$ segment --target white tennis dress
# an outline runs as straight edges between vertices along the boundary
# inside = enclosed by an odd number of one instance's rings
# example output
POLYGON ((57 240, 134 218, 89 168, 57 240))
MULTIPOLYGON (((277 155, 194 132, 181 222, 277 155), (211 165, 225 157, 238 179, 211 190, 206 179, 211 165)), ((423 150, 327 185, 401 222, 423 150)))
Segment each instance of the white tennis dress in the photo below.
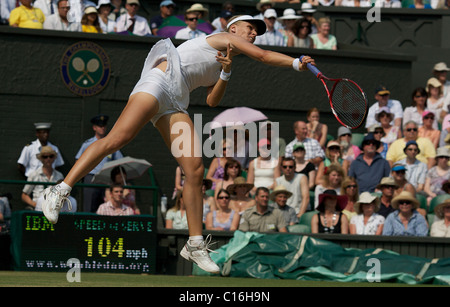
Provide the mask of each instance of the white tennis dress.
POLYGON ((187 109, 189 105, 189 93, 200 86, 207 87, 214 85, 219 78, 222 65, 216 60, 217 50, 211 47, 205 39, 210 36, 204 36, 186 41, 176 48, 172 43, 170 39, 165 39, 157 42, 150 51, 143 68, 140 79, 135 86, 130 96, 139 92, 146 92, 156 97, 159 103, 159 111, 151 120, 154 125, 162 115, 179 112, 187 113, 187 109), (168 64, 166 73, 155 67, 167 59, 168 64))

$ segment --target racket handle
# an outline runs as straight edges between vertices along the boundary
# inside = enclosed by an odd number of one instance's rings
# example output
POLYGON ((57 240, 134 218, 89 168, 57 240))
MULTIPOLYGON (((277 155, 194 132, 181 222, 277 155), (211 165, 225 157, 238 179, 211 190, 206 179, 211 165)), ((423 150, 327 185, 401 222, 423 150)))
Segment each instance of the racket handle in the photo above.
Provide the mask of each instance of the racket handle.
MULTIPOLYGON (((322 74, 319 70, 318 68, 313 65, 309 63, 308 62, 307 67, 317 78, 318 76, 322 74)), ((300 55, 300 60, 301 62, 304 56, 303 54, 301 57, 300 55)))

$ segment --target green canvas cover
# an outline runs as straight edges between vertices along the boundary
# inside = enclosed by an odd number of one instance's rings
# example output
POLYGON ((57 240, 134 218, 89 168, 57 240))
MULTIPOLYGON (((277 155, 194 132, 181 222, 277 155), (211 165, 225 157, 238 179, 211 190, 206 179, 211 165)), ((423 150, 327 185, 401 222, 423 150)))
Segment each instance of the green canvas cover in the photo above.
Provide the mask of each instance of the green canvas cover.
MULTIPOLYGON (((292 234, 266 234, 236 231, 233 238, 226 244, 211 254, 212 259, 219 265, 223 276, 238 277, 249 277, 265 279, 286 279, 336 281, 349 282, 392 282, 410 284, 430 283, 444 285, 450 285, 450 258, 438 259, 431 259, 401 255, 392 251, 380 249, 362 249, 344 248, 337 244, 317 238, 292 234)), ((195 265, 193 271, 193 275, 209 275, 195 265)))

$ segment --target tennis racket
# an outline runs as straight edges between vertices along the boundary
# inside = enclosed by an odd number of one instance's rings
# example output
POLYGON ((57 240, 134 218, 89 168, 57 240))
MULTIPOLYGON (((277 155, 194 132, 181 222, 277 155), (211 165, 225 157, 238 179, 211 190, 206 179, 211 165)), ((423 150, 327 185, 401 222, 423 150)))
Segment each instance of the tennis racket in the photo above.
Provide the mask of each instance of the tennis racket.
MULTIPOLYGON (((323 84, 327 93, 332 111, 339 123, 350 129, 355 129, 361 126, 366 116, 368 104, 366 95, 359 85, 353 81, 345 78, 332 79, 327 77, 316 67, 309 63, 308 62, 307 67, 323 84), (327 86, 326 80, 331 84, 327 86)), ((303 56, 301 56, 300 61, 302 60, 303 56)))

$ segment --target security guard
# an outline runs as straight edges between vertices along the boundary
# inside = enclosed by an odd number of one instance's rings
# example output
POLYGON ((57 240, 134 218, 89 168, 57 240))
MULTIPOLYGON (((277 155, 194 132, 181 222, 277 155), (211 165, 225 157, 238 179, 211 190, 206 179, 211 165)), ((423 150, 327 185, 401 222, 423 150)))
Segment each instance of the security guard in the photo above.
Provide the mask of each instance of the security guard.
MULTIPOLYGON (((92 127, 95 134, 93 137, 85 141, 76 155, 74 159, 78 160, 84 152, 91 144, 100 139, 106 136, 107 132, 107 124, 109 117, 101 114, 96 116, 91 119, 92 127)), ((96 212, 100 204, 104 203, 104 189, 100 188, 84 188, 84 193, 83 212, 96 212)), ((105 157, 89 174, 84 177, 83 182, 91 184, 94 176, 94 175, 100 171, 105 163, 110 161, 120 159, 124 157, 120 151, 116 151, 116 152, 112 154, 105 157)))
POLYGON ((37 159, 37 154, 39 154, 43 146, 50 146, 57 153, 57 157, 53 164, 53 169, 64 165, 64 161, 57 146, 48 141, 51 127, 52 123, 46 122, 42 122, 38 123, 34 123, 35 128, 36 132, 37 140, 34 141, 26 145, 23 149, 17 162, 19 171, 27 178, 31 172, 41 167, 43 163, 37 159))

